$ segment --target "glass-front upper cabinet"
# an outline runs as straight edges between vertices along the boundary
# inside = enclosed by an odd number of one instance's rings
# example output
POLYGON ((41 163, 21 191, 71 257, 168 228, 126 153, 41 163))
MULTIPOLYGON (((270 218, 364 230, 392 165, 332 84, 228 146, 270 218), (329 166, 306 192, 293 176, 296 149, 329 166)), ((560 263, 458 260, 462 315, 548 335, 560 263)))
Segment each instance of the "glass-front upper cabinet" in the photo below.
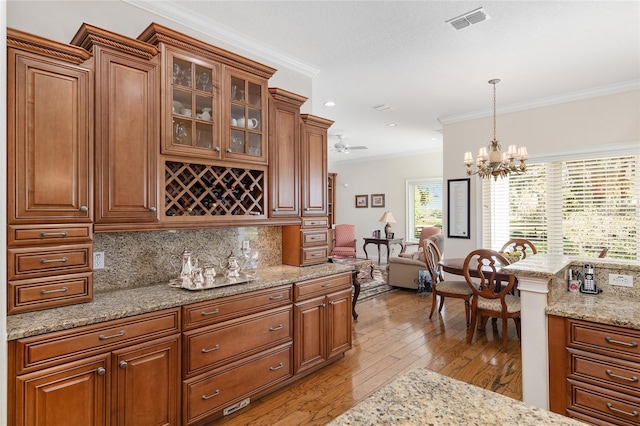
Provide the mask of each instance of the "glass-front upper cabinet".
POLYGON ((167 90, 167 109, 171 108, 165 138, 163 136, 162 153, 173 154, 184 154, 207 158, 221 158, 220 129, 220 104, 218 96, 219 90, 219 66, 215 64, 176 53, 168 50, 166 63, 168 79, 165 86, 167 90))
POLYGON ((266 107, 267 103, 266 88, 266 81, 232 69, 227 68, 225 83, 225 89, 228 109, 226 117, 228 121, 228 133, 225 138, 225 149, 224 156, 227 158, 266 164, 267 156, 267 116, 266 107))

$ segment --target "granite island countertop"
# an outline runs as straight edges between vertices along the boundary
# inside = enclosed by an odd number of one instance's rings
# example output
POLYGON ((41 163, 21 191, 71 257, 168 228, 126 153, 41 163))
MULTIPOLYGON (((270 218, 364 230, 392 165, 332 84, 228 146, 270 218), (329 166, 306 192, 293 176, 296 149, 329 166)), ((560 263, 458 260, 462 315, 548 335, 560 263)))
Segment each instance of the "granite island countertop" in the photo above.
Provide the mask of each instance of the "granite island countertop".
POLYGON ((143 287, 130 288, 98 293, 94 294, 93 301, 85 303, 7 316, 7 340, 13 340, 108 321, 218 298, 284 285, 353 270, 349 265, 333 263, 322 263, 324 264, 300 267, 281 265, 258 269, 255 281, 196 291, 170 287, 167 282, 143 287))
POLYGON ((330 422, 330 426, 363 425, 425 425, 444 426, 475 425, 513 426, 517 425, 526 426, 551 425, 580 426, 585 424, 579 421, 529 405, 517 400, 447 377, 426 369, 415 368, 400 376, 368 398, 330 422))

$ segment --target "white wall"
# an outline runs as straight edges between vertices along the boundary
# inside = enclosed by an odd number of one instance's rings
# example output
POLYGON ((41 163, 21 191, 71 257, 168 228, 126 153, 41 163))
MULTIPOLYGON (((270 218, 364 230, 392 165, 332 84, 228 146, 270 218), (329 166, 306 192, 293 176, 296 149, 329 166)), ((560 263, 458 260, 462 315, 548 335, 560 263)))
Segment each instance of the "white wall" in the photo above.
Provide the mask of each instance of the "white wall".
MULTIPOLYGON (((406 205, 406 179, 437 178, 442 177, 442 152, 434 152, 410 156, 399 157, 363 162, 338 162, 329 164, 329 171, 337 173, 335 188, 336 198, 335 220, 336 224, 350 223, 356 225, 356 230, 358 257, 364 257, 362 237, 371 236, 371 230, 380 229, 383 233, 385 224, 378 221, 386 210, 391 211, 397 223, 391 225, 396 237, 405 237, 407 212, 406 205), (385 208, 372 208, 370 194, 385 194, 385 208), (368 197, 368 208, 355 208, 355 195, 364 195, 368 197)), ((367 250, 370 259, 377 259, 377 250, 375 245, 368 245, 367 250)), ((395 245, 391 247, 397 256, 400 247, 395 245)))
MULTIPOLYGON (((640 146, 640 89, 504 114, 497 114, 497 137, 503 148, 511 144, 527 146, 532 162, 536 157, 576 152, 602 147, 612 150, 620 145, 629 146, 640 146)), ((479 147, 488 145, 492 137, 492 116, 444 125, 444 179, 464 178, 466 169, 462 161, 464 152, 471 151, 475 156, 479 147)), ((471 176, 471 239, 446 239, 448 257, 463 257, 470 251, 481 246, 481 187, 478 176, 471 176)))

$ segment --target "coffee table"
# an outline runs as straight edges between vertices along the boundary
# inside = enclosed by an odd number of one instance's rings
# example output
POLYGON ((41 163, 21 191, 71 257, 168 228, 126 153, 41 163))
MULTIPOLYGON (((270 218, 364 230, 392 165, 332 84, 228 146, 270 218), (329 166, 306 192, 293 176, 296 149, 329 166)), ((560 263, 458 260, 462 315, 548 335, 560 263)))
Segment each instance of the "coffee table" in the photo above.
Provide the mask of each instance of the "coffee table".
POLYGON ((364 271, 368 272, 373 280, 373 272, 375 267, 373 261, 368 259, 356 259, 350 258, 342 259, 329 257, 329 262, 353 265, 352 276, 352 283, 354 287, 354 293, 352 303, 352 316, 355 321, 358 317, 355 307, 361 290, 361 285, 357 278, 359 272, 364 271))

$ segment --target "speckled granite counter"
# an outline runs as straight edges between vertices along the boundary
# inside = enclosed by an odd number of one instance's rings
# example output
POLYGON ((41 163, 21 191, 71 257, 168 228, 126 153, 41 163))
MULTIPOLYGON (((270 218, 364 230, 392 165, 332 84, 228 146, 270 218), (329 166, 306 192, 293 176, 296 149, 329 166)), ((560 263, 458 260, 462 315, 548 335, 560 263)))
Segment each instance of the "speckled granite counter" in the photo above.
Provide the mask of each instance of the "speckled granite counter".
POLYGON ((260 269, 257 274, 258 278, 251 282, 198 291, 192 291, 171 287, 165 283, 144 287, 130 288, 94 294, 94 298, 92 302, 51 309, 8 316, 7 321, 8 340, 12 340, 126 317, 212 299, 264 289, 352 270, 349 265, 327 263, 319 265, 300 267, 282 265, 260 269))
POLYGON ((449 425, 453 426, 464 425, 529 425, 533 426, 544 425, 585 425, 582 422, 537 408, 513 399, 439 374, 425 369, 413 369, 398 378, 331 422, 330 426, 357 425, 449 425))
POLYGON ((549 303, 546 310, 547 315, 553 315, 590 321, 598 323, 607 324, 640 330, 640 300, 636 297, 622 298, 617 294, 608 294, 604 293, 596 295, 587 295, 579 293, 571 293, 567 292, 564 295, 549 303))

